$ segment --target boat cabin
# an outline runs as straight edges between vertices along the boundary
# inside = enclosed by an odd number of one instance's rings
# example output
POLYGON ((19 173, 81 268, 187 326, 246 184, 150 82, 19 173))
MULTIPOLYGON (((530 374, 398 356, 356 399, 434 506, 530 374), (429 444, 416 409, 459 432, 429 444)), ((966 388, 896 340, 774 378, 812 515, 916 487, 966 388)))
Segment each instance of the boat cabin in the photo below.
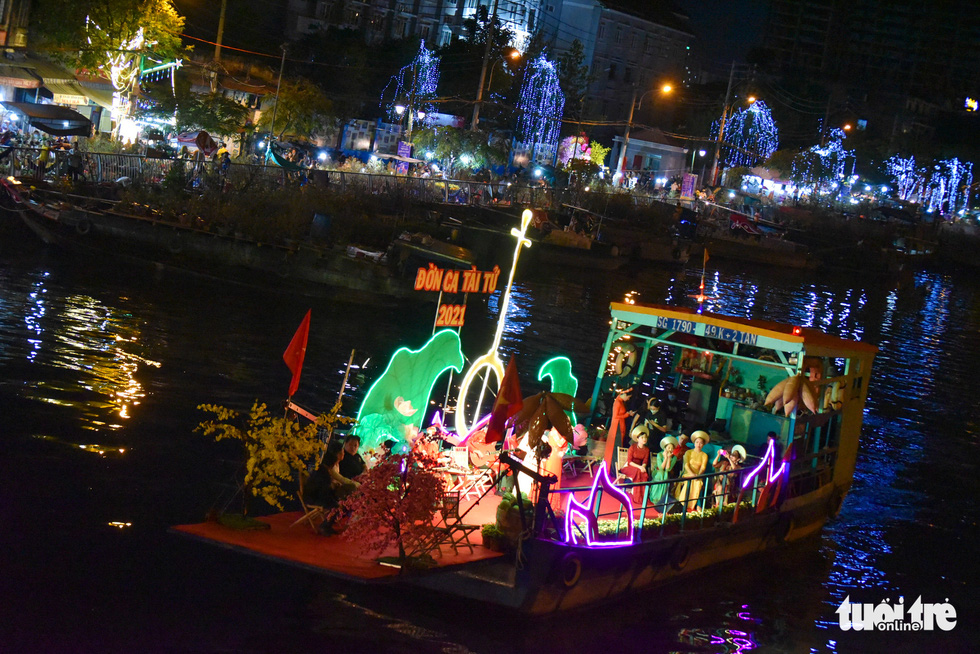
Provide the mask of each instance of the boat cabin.
MULTIPOLYGON (((684 408, 674 421, 671 433, 709 431, 713 444, 742 445, 751 457, 762 457, 772 434, 777 439, 780 453, 794 448, 792 469, 799 474, 809 469, 813 478, 807 485, 821 486, 833 480, 850 486, 871 365, 877 347, 868 344, 841 339, 811 328, 746 319, 674 307, 620 303, 611 304, 612 319, 593 393, 593 424, 605 424, 612 406, 612 389, 631 387, 645 398, 662 395, 675 388, 684 408), (806 403, 801 387, 783 402, 783 394, 767 403, 766 398, 781 381, 800 375, 808 382, 806 403)), ((619 440, 605 447, 627 447, 630 443, 619 440)), ((651 438, 651 449, 658 450, 658 439, 651 438)), ((797 488, 802 493, 813 488, 797 488)))

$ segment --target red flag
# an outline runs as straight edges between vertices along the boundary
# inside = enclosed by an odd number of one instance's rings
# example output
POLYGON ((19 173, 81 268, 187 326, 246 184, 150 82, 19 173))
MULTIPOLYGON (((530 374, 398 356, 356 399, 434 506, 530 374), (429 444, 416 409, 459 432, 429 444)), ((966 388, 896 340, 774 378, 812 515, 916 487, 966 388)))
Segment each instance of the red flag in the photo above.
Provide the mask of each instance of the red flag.
POLYGON ((507 420, 520 412, 523 405, 523 399, 520 387, 515 357, 511 357, 509 361, 497 395, 487 429, 484 441, 488 443, 494 443, 502 440, 507 420))
POLYGON ((288 396, 292 397, 298 388, 303 364, 307 347, 310 323, 311 310, 308 310, 306 314, 284 353, 283 358, 287 366, 292 373, 292 379, 290 384, 288 396))

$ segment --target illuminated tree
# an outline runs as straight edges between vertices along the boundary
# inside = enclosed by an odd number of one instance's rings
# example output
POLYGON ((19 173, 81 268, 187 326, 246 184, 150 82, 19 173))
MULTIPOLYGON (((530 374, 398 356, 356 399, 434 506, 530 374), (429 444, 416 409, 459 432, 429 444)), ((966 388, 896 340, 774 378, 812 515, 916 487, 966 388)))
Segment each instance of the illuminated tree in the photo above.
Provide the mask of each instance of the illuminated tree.
POLYGON ((830 131, 826 145, 816 145, 798 154, 794 160, 792 178, 799 186, 809 186, 817 189, 829 187, 836 187, 845 176, 845 167, 848 160, 854 165, 854 152, 843 148, 843 140, 846 133, 841 129, 837 128, 830 131))
POLYGON ((902 158, 898 155, 894 155, 885 161, 885 170, 892 179, 899 198, 904 201, 910 200, 912 196, 922 185, 923 177, 923 172, 916 167, 915 157, 902 158))
POLYGON ((553 155, 557 146, 565 102, 565 97, 560 85, 556 66, 542 54, 528 64, 518 106, 520 113, 517 130, 517 139, 529 150, 529 158, 532 163, 537 159, 539 154, 553 155))
MULTIPOLYGON (((726 119, 722 157, 727 167, 754 166, 770 157, 778 148, 778 131, 768 107, 763 101, 758 100, 747 107, 736 110, 726 119)), ((719 118, 712 127, 712 138, 717 139, 721 119, 719 118)))
POLYGON ((41 40, 58 49, 64 61, 79 70, 99 73, 111 81, 114 91, 113 116, 118 119, 129 114, 129 98, 138 83, 139 65, 143 54, 149 52, 163 58, 178 58, 183 50, 179 35, 183 28, 184 20, 177 12, 170 0, 80 0, 69 2, 61 0, 37 0, 31 12, 34 28, 41 40))
POLYGON ((435 127, 419 130, 413 137, 417 155, 441 161, 446 177, 453 178, 461 169, 476 170, 501 164, 505 155, 502 149, 490 143, 488 134, 480 130, 475 131, 451 127, 435 127))
MULTIPOLYGON (((392 77, 382 93, 382 104, 391 86, 394 85, 390 102, 385 106, 390 119, 397 122, 400 118, 395 106, 407 107, 409 103, 414 111, 422 111, 428 115, 434 112, 436 107, 429 101, 436 97, 440 74, 439 69, 440 58, 431 50, 427 49, 424 40, 420 43, 419 51, 412 63, 401 68, 396 75, 392 77)), ((424 119, 419 122, 424 125, 424 119)))

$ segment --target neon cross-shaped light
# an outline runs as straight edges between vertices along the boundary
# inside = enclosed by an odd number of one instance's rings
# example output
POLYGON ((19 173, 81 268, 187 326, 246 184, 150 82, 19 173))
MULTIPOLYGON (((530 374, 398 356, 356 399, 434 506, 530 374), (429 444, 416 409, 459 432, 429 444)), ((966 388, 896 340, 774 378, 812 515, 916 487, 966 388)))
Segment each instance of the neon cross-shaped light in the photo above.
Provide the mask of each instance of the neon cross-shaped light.
POLYGON ((565 543, 578 546, 579 540, 578 528, 573 519, 575 514, 586 521, 585 544, 589 547, 619 547, 631 545, 633 541, 633 512, 629 498, 623 490, 616 486, 609 477, 605 462, 601 462, 599 471, 595 476, 591 490, 585 505, 581 504, 570 494, 565 516, 565 543), (627 509, 628 517, 628 525, 625 540, 599 541, 598 522, 595 510, 597 502, 597 490, 600 485, 627 509))
MULTIPOLYGON (((465 412, 466 399, 470 385, 485 368, 492 370, 496 377, 498 390, 504 375, 504 366, 497 353, 506 321, 512 285, 522 247, 531 247, 531 241, 526 238, 526 231, 533 217, 533 211, 526 209, 522 213, 520 230, 512 227, 511 234, 517 238, 511 269, 501 303, 497 326, 493 342, 488 352, 477 359, 467 372, 460 385, 455 420, 456 433, 465 437, 475 430, 475 425, 468 422, 465 412)), ((483 396, 488 379, 484 376, 482 389, 474 414, 474 419, 480 415, 483 396)))
POLYGON ((743 489, 747 488, 759 472, 768 464, 767 479, 767 485, 770 484, 782 474, 786 466, 786 461, 782 462, 777 470, 774 471, 775 461, 775 439, 770 438, 768 444, 767 451, 761 462, 745 478, 742 485, 743 489))

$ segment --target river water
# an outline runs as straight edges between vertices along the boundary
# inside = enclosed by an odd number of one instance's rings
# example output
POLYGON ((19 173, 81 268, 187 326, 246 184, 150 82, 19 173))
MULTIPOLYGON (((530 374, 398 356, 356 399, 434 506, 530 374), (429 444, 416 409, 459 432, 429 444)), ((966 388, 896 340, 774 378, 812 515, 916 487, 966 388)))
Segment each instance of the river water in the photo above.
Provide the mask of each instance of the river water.
MULTIPOLYGON (((812 326, 879 345, 855 481, 839 518, 812 539, 607 606, 546 620, 520 620, 473 606, 441 606, 429 599, 346 585, 308 572, 195 542, 167 531, 170 525, 201 521, 209 509, 227 506, 243 457, 233 444, 214 443, 192 429, 205 416, 194 407, 204 401, 246 410, 255 398, 277 406, 290 380, 281 355, 307 308, 313 308, 310 341, 298 401, 320 411, 333 404, 350 350, 357 348, 356 361, 384 362, 397 345, 419 346, 432 330, 432 308, 334 304, 285 292, 275 294, 125 263, 67 255, 11 230, 0 243, 0 652, 668 652, 828 652, 973 651, 980 609, 976 594, 980 441, 980 403, 971 384, 980 365, 980 283, 966 272, 919 272, 889 281, 743 267, 709 261, 710 310, 812 326), (958 615, 954 630, 895 634, 843 631, 835 611, 841 602, 898 602, 951 603, 958 615)), ((524 391, 534 387, 533 374, 547 357, 567 353, 586 392, 594 378, 608 321, 608 304, 634 290, 642 302, 689 304, 701 271, 648 268, 610 273, 519 270, 500 356, 519 353, 524 391)), ((497 300, 470 306, 462 336, 468 358, 479 356, 492 340, 497 300)), ((372 378, 354 375, 349 393, 356 399, 372 378)))

